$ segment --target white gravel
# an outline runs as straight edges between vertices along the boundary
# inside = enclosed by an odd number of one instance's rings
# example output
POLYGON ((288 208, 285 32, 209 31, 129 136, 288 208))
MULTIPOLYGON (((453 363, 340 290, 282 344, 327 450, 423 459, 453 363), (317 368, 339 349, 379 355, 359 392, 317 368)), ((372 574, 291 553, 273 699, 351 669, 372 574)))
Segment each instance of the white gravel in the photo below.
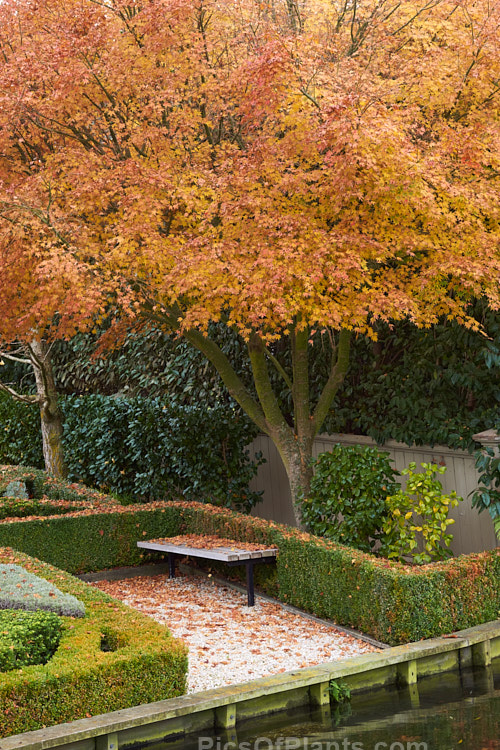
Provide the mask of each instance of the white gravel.
POLYGON ((276 602, 270 602, 257 595, 254 608, 246 606, 246 594, 215 582, 211 577, 189 576, 183 575, 171 580, 165 575, 96 582, 97 587, 168 626, 173 635, 185 641, 189 648, 188 694, 225 685, 235 684, 270 675, 331 661, 335 661, 378 650, 370 644, 330 626, 291 612, 276 602))

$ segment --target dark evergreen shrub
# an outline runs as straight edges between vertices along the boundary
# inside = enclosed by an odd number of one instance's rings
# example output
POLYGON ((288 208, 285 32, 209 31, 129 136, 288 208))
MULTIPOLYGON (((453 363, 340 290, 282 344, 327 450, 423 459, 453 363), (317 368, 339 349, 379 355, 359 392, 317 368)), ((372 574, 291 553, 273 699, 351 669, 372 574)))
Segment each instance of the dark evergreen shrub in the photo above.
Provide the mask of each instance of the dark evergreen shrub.
MULTIPOLYGON (((260 493, 247 489, 262 459, 260 455, 250 456, 247 446, 258 432, 247 417, 227 406, 185 406, 158 399, 137 398, 131 399, 95 395, 65 397, 61 402, 64 419, 64 446, 69 480, 84 483, 118 495, 124 502, 171 498, 179 496, 211 502, 248 512, 260 498, 260 493)), ((0 462, 43 467, 38 408, 25 406, 0 392, 0 462)))

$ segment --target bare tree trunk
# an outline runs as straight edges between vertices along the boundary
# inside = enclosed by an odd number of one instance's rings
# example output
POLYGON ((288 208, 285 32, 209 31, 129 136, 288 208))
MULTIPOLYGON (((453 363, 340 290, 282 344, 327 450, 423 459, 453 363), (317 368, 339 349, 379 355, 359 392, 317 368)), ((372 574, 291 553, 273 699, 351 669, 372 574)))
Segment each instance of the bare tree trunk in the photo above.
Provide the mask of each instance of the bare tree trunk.
POLYGON ((29 344, 19 344, 14 351, 10 348, 1 352, 2 356, 14 361, 33 366, 37 390, 37 395, 20 394, 13 388, 0 381, 0 390, 6 392, 14 399, 27 404, 38 404, 40 410, 43 453, 46 472, 57 478, 64 478, 67 474, 63 455, 62 438, 63 430, 62 415, 59 407, 53 372, 49 346, 40 339, 35 339, 29 344))
POLYGON ((35 376, 41 421, 41 427, 44 461, 47 473, 58 478, 64 478, 67 472, 64 460, 62 441, 63 428, 62 415, 58 403, 58 397, 55 384, 49 346, 40 339, 34 339, 27 347, 27 352, 32 364, 35 376))
POLYGON ((288 477, 294 517, 297 526, 302 527, 302 517, 300 507, 300 501, 302 497, 307 497, 310 489, 310 485, 313 473, 312 464, 312 452, 314 437, 311 432, 307 437, 300 438, 290 431, 292 435, 284 435, 280 436, 271 434, 272 439, 280 455, 288 477))

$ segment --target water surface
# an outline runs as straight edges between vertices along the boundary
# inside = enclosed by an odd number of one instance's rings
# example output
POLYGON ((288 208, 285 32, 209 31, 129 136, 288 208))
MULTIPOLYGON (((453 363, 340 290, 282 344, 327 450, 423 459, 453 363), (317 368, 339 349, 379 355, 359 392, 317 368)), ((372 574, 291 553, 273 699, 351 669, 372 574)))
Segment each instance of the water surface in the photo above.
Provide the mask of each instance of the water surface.
POLYGON ((238 725, 237 730, 191 737, 178 741, 161 744, 160 750, 268 750, 500 750, 500 660, 496 659, 492 667, 445 674, 419 680, 418 684, 404 689, 382 688, 354 695, 349 703, 326 710, 296 710, 250 720, 238 725))

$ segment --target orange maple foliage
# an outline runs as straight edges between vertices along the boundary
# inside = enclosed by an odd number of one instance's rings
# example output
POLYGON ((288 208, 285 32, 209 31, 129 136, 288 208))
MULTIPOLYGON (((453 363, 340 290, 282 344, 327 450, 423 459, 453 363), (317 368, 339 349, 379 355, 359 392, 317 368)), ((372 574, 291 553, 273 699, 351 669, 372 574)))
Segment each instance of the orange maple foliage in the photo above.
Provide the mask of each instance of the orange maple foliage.
MULTIPOLYGON (((105 0, 7 0, 0 6, 2 65, 1 91, 3 163, 9 189, 14 158, 38 163, 34 179, 22 178, 24 203, 40 208, 40 195, 50 187, 52 224, 37 216, 38 231, 44 233, 43 260, 34 259, 37 274, 45 270, 59 308, 78 326, 82 311, 113 303, 132 320, 150 319, 181 333, 214 363, 233 396, 276 444, 285 463, 294 495, 307 485, 311 447, 346 371, 350 332, 374 334, 375 321, 408 318, 419 326, 430 326, 442 315, 472 326, 465 307, 471 298, 485 296, 493 307, 499 307, 499 39, 500 5, 486 0, 380 0, 291 3, 250 0, 105 0), (225 356, 207 334, 211 320, 233 326, 248 344, 256 396, 243 385, 225 356), (310 404, 308 377, 309 336, 313 330, 337 331, 337 346, 320 401, 310 404), (289 426, 272 391, 267 370, 273 360, 272 341, 287 340, 292 353, 290 372, 279 371, 292 390, 294 426, 289 426), (86 279, 69 301, 65 295, 63 278, 86 279)), ((50 313, 44 296, 40 317, 50 313)))

